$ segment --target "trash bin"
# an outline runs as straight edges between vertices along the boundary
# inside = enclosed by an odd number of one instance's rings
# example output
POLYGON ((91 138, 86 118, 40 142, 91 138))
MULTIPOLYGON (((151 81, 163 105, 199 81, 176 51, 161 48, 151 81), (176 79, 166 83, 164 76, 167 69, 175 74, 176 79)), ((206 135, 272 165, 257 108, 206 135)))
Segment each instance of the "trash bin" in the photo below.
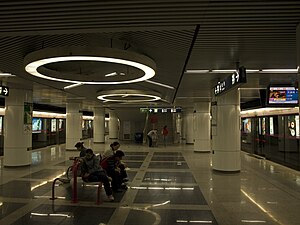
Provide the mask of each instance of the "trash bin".
POLYGON ((139 132, 135 133, 135 143, 143 143, 143 133, 139 132))

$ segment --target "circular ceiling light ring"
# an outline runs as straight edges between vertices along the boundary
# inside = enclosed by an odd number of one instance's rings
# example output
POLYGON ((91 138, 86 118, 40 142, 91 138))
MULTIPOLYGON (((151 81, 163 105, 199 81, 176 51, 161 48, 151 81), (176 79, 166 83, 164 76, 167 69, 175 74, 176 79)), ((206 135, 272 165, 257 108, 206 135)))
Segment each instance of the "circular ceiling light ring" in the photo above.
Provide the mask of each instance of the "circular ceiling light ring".
POLYGON ((156 92, 139 90, 123 89, 125 90, 112 90, 100 92, 97 93, 97 98, 100 100, 107 102, 111 102, 128 103, 149 102, 151 102, 161 100, 161 96, 157 93, 156 92), (137 97, 141 99, 125 99, 128 98, 133 98, 137 97))
POLYGON ((154 61, 148 57, 136 53, 123 50, 107 48, 100 48, 78 47, 64 47, 60 48, 49 48, 40 50, 29 54, 25 57, 24 62, 25 71, 34 76, 45 79, 56 81, 72 83, 93 84, 124 84, 129 83, 140 82, 151 78, 155 76, 155 72, 156 66, 154 61), (143 71, 143 76, 131 80, 119 81, 88 81, 74 80, 66 78, 67 79, 58 78, 46 75, 39 72, 39 68, 48 64, 53 63, 65 62, 67 61, 85 61, 106 62, 116 64, 120 64, 133 67, 142 71, 143 71))

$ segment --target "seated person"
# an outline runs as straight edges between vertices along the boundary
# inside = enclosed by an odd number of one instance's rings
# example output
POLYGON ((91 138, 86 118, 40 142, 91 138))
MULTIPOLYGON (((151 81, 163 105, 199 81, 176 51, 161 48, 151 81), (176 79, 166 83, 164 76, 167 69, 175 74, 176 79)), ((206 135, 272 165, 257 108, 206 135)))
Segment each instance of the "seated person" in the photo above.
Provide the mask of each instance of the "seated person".
POLYGON ((128 189, 127 188, 126 184, 123 184, 124 180, 127 179, 127 174, 125 169, 125 165, 122 163, 121 162, 122 157, 125 156, 124 152, 120 150, 117 150, 114 155, 104 158, 101 162, 101 166, 107 173, 112 179, 112 183, 111 181, 113 191, 118 192, 119 192, 120 188, 124 189, 128 189))
POLYGON ((114 199, 107 174, 105 172, 100 166, 99 162, 99 158, 95 156, 92 150, 93 149, 88 149, 87 148, 85 157, 82 158, 82 167, 81 165, 82 179, 86 182, 102 182, 104 186, 105 191, 109 201, 113 201, 114 199))
POLYGON ((75 144, 75 148, 76 147, 79 152, 80 150, 80 154, 79 157, 83 157, 87 154, 86 153, 87 148, 82 144, 85 142, 78 142, 75 144))
POLYGON ((120 147, 120 143, 118 142, 112 142, 114 143, 110 144, 110 149, 105 150, 103 154, 102 155, 103 158, 110 157, 108 156, 113 156, 115 153, 120 147))

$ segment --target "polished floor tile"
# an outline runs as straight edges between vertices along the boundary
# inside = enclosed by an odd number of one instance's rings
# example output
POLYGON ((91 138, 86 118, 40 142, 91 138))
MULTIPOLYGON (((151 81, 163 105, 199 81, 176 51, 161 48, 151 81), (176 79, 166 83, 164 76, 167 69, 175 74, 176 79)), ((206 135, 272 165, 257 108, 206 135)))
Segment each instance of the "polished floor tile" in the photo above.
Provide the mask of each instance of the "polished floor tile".
POLYGON ((153 156, 169 156, 178 157, 182 156, 182 153, 180 152, 169 152, 171 151, 165 152, 156 152, 158 151, 154 152, 153 156))
POLYGON ((23 176, 23 178, 42 179, 55 179, 53 178, 63 175, 61 174, 65 172, 65 170, 57 169, 43 169, 43 170, 29 174, 30 175, 23 176))
POLYGON ((192 174, 193 173, 187 172, 146 172, 146 173, 143 179, 143 182, 154 183, 194 183, 196 182, 192 174))
POLYGON ((0 219, 1 219, 5 217, 11 213, 17 210, 23 206, 27 204, 23 203, 20 203, 10 202, 2 202, 1 206, 0 207, 1 211, 0 209, 0 219))
POLYGON ((80 225, 87 224, 92 225, 107 224, 115 209, 113 208, 94 207, 72 206, 59 206, 45 205, 41 205, 25 215, 13 223, 13 225, 26 225, 24 224, 33 225, 38 225, 45 224, 49 225, 64 224, 76 224, 80 225))
POLYGON ((124 161, 129 168, 140 168, 143 163, 144 162, 132 162, 124 160, 124 161))
POLYGON ((185 161, 184 157, 170 156, 153 156, 151 159, 151 161, 185 161))
MULTIPOLYGON (((251 224, 286 225, 294 225, 299 224, 300 218, 299 210, 300 206, 300 172, 285 167, 269 161, 252 157, 241 151, 241 171, 236 173, 227 173, 214 171, 211 166, 211 153, 200 154, 193 151, 193 146, 181 144, 172 146, 150 148, 146 145, 126 144, 122 143, 122 148, 125 152, 124 160, 128 166, 129 190, 114 194, 115 202, 107 202, 105 193, 102 188, 100 195, 101 204, 97 206, 97 186, 82 186, 82 182, 79 177, 77 191, 78 203, 72 203, 73 194, 72 183, 58 181, 54 187, 56 200, 50 200, 52 192, 52 180, 66 171, 71 162, 68 157, 78 155, 78 151, 65 151, 64 145, 47 147, 32 152, 32 165, 27 167, 13 168, 3 167, 3 158, 0 158, 0 225, 19 224, 51 224, 60 225, 64 224, 131 225, 141 224, 145 225, 200 224, 243 225, 251 224)), ((99 153, 109 148, 109 143, 93 145, 92 140, 86 140, 87 145, 99 153)))
POLYGON ((165 168, 172 169, 179 169, 177 170, 183 169, 187 169, 189 168, 186 162, 152 162, 150 163, 148 168, 167 169, 165 168))
POLYGON ((199 188, 200 187, 194 186, 188 186, 184 187, 177 185, 179 186, 175 186, 171 185, 169 186, 165 185, 149 186, 142 186, 148 188, 145 190, 138 190, 138 192, 134 201, 134 203, 144 203, 159 204, 170 201, 170 204, 178 204, 199 205, 207 205, 206 201, 199 188))
POLYGON ((146 157, 147 156, 141 155, 128 155, 126 154, 124 158, 123 156, 123 160, 130 160, 143 161, 146 157))
POLYGON ((16 180, 8 182, 2 185, 0 185, 0 195, 1 197, 22 198, 34 198, 35 196, 39 196, 44 194, 50 191, 51 189, 52 184, 51 182, 43 181, 25 181, 16 180))
POLYGON ((205 210, 185 210, 163 209, 158 210, 156 209, 151 209, 147 210, 132 210, 129 214, 126 220, 125 225, 141 225, 139 224, 150 225, 157 224, 164 225, 187 224, 185 225, 192 224, 207 224, 205 225, 211 224, 216 225, 218 224, 211 211, 205 210))

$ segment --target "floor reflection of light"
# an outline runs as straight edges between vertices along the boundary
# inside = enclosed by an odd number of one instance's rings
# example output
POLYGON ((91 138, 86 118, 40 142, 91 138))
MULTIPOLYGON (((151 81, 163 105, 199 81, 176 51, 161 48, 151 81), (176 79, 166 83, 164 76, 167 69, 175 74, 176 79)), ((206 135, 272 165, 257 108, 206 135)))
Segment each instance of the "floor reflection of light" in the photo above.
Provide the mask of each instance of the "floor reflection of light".
POLYGON ((163 190, 165 188, 161 187, 148 187, 149 190, 163 190))
POLYGON ((132 189, 143 190, 148 190, 146 189, 151 190, 182 190, 193 191, 194 189, 194 187, 148 187, 142 186, 138 187, 134 186, 129 187, 132 189))
MULTIPOLYGON (((34 196, 35 199, 48 199, 52 198, 52 196, 48 196, 44 195, 46 196, 34 196)), ((62 196, 61 196, 57 196, 54 198, 61 199, 65 200, 67 198, 62 196)))
POLYGON ((45 181, 41 183, 32 187, 31 186, 31 191, 33 191, 35 189, 48 183, 49 182, 45 181))
POLYGON ((260 220, 240 220, 244 223, 266 223, 266 221, 260 220))
POLYGON ((177 223, 200 223, 198 224, 207 223, 212 223, 212 221, 210 220, 204 221, 206 220, 197 220, 199 221, 195 220, 176 220, 177 223))
POLYGON ((48 182, 52 182, 53 181, 57 178, 59 178, 66 174, 66 172, 62 172, 64 173, 59 174, 54 177, 49 178, 48 182))
POLYGON ((150 206, 146 206, 145 209, 152 208, 152 207, 156 207, 168 204, 169 202, 170 204, 170 200, 166 201, 162 203, 156 204, 150 206))
POLYGON ((172 180, 173 179, 161 178, 151 178, 147 177, 143 179, 146 181, 158 181, 171 182, 172 180))
POLYGON ((279 221, 270 213, 262 206, 258 203, 248 194, 243 190, 241 188, 241 192, 253 203, 260 209, 265 213, 273 220, 279 224, 283 224, 279 221))
POLYGON ((73 217, 67 214, 64 214, 60 213, 62 214, 56 213, 58 214, 54 213, 49 213, 51 214, 43 213, 31 213, 32 216, 36 216, 49 217, 47 216, 56 217, 62 217, 71 218, 73 217))

